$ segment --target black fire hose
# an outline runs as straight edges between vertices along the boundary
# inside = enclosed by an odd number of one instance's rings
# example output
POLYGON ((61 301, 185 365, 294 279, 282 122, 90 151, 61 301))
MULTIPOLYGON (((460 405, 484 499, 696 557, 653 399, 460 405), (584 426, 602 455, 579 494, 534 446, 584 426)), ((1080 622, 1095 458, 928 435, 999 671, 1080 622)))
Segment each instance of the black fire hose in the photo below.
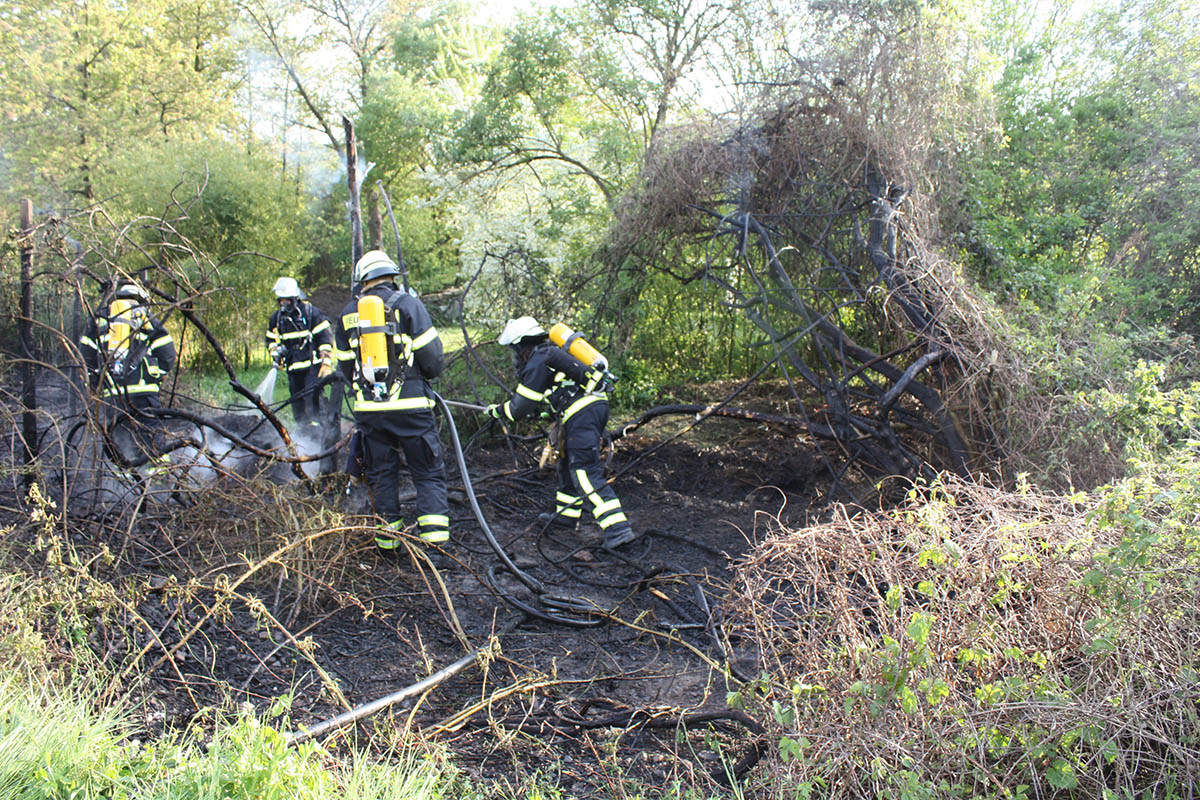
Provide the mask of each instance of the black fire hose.
POLYGON ((544 584, 518 567, 507 554, 494 535, 482 512, 470 480, 460 439, 450 409, 450 405, 476 410, 485 410, 483 406, 446 400, 434 391, 434 397, 440 406, 448 425, 466 496, 486 539, 501 561, 503 565, 492 565, 486 574, 490 587, 506 602, 533 617, 560 624, 576 627, 595 627, 605 623, 608 612, 587 599, 551 595, 544 584), (541 609, 536 608, 522 601, 500 586, 497 574, 501 570, 509 572, 537 596, 541 609), (580 615, 585 618, 566 616, 545 609, 580 615))

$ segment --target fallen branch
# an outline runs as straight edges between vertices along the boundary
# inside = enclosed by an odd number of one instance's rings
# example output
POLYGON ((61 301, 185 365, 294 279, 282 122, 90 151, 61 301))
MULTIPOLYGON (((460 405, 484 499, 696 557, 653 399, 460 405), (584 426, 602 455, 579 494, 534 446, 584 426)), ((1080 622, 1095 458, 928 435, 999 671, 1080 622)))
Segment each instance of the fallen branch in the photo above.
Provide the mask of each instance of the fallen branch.
POLYGON ((499 642, 499 637, 512 631, 526 618, 522 615, 512 620, 499 632, 490 637, 487 643, 449 665, 418 682, 385 696, 361 705, 309 727, 287 734, 286 740, 289 745, 294 745, 357 721, 412 697, 420 695, 437 686, 479 660, 493 654, 499 642))

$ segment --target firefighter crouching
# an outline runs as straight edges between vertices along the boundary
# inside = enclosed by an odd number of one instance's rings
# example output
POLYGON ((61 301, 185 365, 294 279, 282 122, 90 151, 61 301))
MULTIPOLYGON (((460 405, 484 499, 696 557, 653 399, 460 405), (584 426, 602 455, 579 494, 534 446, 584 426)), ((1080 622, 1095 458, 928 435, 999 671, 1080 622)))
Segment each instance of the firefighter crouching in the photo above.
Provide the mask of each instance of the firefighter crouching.
POLYGON ((116 460, 130 467, 139 467, 154 459, 165 459, 164 453, 172 446, 161 427, 161 420, 142 413, 147 409, 161 407, 159 396, 161 380, 176 366, 177 354, 173 340, 160 321, 148 314, 149 295, 139 283, 129 281, 120 284, 109 302, 103 303, 89 322, 79 342, 92 390, 99 394, 103 410, 103 423, 116 460))
POLYGON ((361 286, 361 295, 343 309, 336 327, 335 338, 339 368, 352 385, 354 417, 363 437, 366 463, 364 473, 374 510, 388 525, 376 533, 376 544, 383 552, 393 552, 402 545, 397 533, 403 526, 398 497, 398 483, 401 451, 416 491, 415 504, 419 536, 426 542, 441 543, 449 540, 449 519, 443 449, 435 427, 433 393, 428 381, 438 376, 444 367, 442 343, 426 308, 415 296, 396 287, 393 279, 400 273, 393 261, 380 250, 366 252, 355 265, 353 281, 361 286))
POLYGON ((332 372, 333 337, 330 323, 321 311, 305 300, 296 279, 281 276, 272 287, 279 306, 269 319, 266 342, 276 368, 286 371, 294 417, 298 424, 320 425, 320 394, 317 383, 332 372))
POLYGON ((602 369, 586 365, 567 352, 574 343, 568 339, 561 348, 549 342, 549 336, 531 316, 508 321, 497 342, 513 348, 519 382, 511 398, 502 404, 489 406, 486 413, 498 419, 514 421, 535 415, 547 403, 562 425, 565 457, 558 460, 558 487, 555 512, 545 512, 537 518, 544 523, 570 527, 578 524, 585 504, 603 532, 602 546, 612 549, 638 538, 624 514, 620 499, 605 480, 600 453, 603 435, 610 413, 602 369))

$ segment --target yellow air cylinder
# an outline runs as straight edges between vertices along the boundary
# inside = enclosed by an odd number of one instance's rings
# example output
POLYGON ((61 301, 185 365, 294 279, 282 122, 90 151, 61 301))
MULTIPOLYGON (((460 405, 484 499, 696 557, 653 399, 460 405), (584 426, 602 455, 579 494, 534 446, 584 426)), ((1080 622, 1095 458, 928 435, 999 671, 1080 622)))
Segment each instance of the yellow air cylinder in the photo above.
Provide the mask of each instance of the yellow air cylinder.
POLYGON ((385 378, 388 368, 388 351, 386 333, 382 329, 385 322, 385 309, 383 300, 379 296, 365 295, 358 300, 358 311, 360 332, 359 343, 360 361, 364 377, 370 382, 376 382, 385 378), (377 331, 366 333, 360 331, 367 328, 380 328, 377 331))
MULTIPOLYGON (((575 337, 568 349, 569 354, 585 365, 598 370, 604 370, 608 368, 607 360, 597 350, 581 337, 575 337)), ((557 323, 549 330, 549 337, 552 342, 561 347, 576 333, 564 323, 557 323)))
POLYGON ((109 333, 107 343, 107 347, 110 353, 127 350, 129 346, 131 334, 131 327, 128 321, 130 317, 130 312, 134 305, 133 301, 127 298, 120 298, 112 301, 109 311, 110 320, 109 333))

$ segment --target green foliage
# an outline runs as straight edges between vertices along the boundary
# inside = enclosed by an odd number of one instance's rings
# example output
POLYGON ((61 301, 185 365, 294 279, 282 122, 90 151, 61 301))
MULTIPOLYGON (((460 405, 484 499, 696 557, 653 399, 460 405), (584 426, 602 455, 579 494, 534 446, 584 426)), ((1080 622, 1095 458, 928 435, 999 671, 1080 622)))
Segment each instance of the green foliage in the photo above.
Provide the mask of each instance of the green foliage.
MULTIPOLYGON (((97 715, 86 692, 23 688, 11 680, 0 686, 0 794, 14 800, 142 800, 304 800, 390 798, 419 800, 469 796, 439 766, 414 756, 402 756, 393 764, 372 760, 361 754, 352 754, 343 768, 329 768, 324 751, 312 742, 291 747, 282 734, 246 710, 231 719, 219 720, 211 737, 201 745, 199 732, 146 745, 130 738, 118 716, 110 710, 97 715)), ((277 717, 287 705, 281 701, 271 713, 277 717)))
POLYGON ((129 758, 120 744, 120 732, 113 714, 93 716, 85 695, 70 691, 54 694, 46 690, 23 690, 11 679, 0 686, 0 795, 17 800, 56 800, 60 798, 128 800, 135 796, 135 785, 153 775, 145 760, 137 757, 129 758))
POLYGON ((1200 401, 1198 397, 1199 384, 1193 383, 1167 388, 1166 368, 1165 364, 1140 361, 1128 370, 1114 389, 1105 388, 1077 394, 1076 402, 1079 406, 1097 412, 1090 425, 1107 427, 1124 446, 1130 457, 1145 459, 1171 453, 1171 448, 1195 436, 1200 427, 1200 401))
POLYGON ((116 3, 31 2, 10 4, 0 19, 0 105, 6 113, 4 154, 18 166, 20 190, 56 203, 73 194, 87 202, 104 197, 93 183, 93 171, 130 144, 151 140, 190 139, 198 133, 211 133, 229 112, 235 63, 231 30, 234 17, 229 3, 187 0, 150 0, 133 4, 116 3))
MULTIPOLYGON (((645 320, 631 329, 628 351, 620 374, 631 373, 641 382, 652 380, 655 388, 688 383, 704 382, 747 375, 765 355, 757 330, 737 311, 723 305, 724 293, 709 283, 700 283, 695 291, 682 291, 670 275, 658 274, 651 277, 640 291, 636 319, 645 320)), ((628 308, 620 310, 623 316, 628 314, 628 308)), ((618 385, 618 397, 625 390, 618 385)))
POLYGON ((1190 599, 1200 587, 1200 542, 1194 533, 1200 514, 1200 464, 1190 443, 1167 457, 1136 465, 1135 474, 1087 499, 1078 496, 1073 511, 1058 498, 1037 498, 1028 487, 1011 496, 976 487, 934 485, 915 489, 905 506, 871 520, 816 527, 773 541, 768 562, 747 569, 750 586, 772 576, 772 595, 781 599, 798 554, 821 553, 824 569, 801 557, 820 592, 787 608, 785 633, 753 610, 760 644, 780 667, 728 694, 728 703, 769 722, 782 785, 827 781, 839 788, 828 796, 993 797, 1132 797, 1168 784, 1179 786, 1200 748, 1200 737, 1186 731, 1195 721, 1194 694, 1176 691, 1195 679, 1195 636, 1200 620, 1190 599))
POLYGON ((1148 1, 1102 8, 1063 31, 1046 30, 1044 34, 1015 48, 996 87, 1001 133, 997 140, 982 143, 967 164, 971 232, 966 243, 988 285, 1014 301, 1039 309, 1062 307, 1110 320, 1129 315, 1142 324, 1186 320, 1190 332, 1200 234, 1200 206, 1188 188, 1200 175, 1196 133, 1200 126, 1200 89, 1194 82, 1195 65, 1200 59, 1200 37, 1194 24, 1185 23, 1182 3, 1148 1))
MULTIPOLYGON (((151 255, 172 262, 183 255, 198 254, 202 261, 193 259, 180 265, 198 286, 215 292, 209 301, 211 307, 199 309, 205 321, 229 348, 242 341, 258 345, 275 301, 270 288, 279 275, 299 276, 312 255, 303 242, 309 225, 304 200, 297 186, 280 174, 277 161, 264 149, 247 153, 244 147, 219 140, 201 142, 151 142, 131 146, 108 161, 97 182, 111 196, 110 207, 117 218, 142 217, 165 220, 167 224, 148 228, 148 242, 184 245, 152 250, 151 255), (212 277, 208 260, 217 265, 219 275, 212 277)), ((145 265, 139 253, 133 268, 145 265)))

